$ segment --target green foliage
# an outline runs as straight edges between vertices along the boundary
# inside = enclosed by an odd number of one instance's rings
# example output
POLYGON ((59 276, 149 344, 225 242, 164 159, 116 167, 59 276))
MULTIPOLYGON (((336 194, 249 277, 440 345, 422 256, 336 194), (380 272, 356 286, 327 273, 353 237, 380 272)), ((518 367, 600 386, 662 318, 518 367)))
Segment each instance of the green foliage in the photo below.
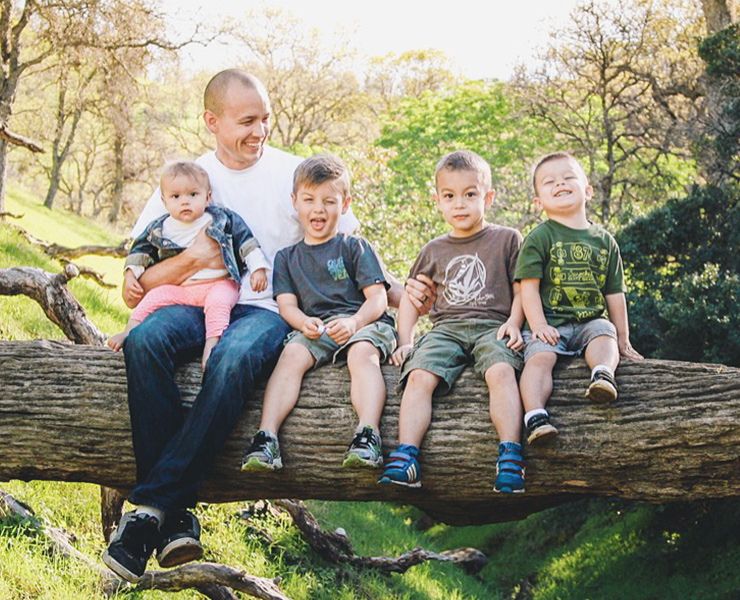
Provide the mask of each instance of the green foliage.
POLYGON ((729 186, 723 189, 695 188, 687 198, 669 200, 665 205, 627 227, 619 236, 620 247, 633 284, 630 292, 632 339, 636 347, 650 356, 704 362, 717 362, 740 366, 740 255, 736 252, 740 241, 740 189, 729 186))

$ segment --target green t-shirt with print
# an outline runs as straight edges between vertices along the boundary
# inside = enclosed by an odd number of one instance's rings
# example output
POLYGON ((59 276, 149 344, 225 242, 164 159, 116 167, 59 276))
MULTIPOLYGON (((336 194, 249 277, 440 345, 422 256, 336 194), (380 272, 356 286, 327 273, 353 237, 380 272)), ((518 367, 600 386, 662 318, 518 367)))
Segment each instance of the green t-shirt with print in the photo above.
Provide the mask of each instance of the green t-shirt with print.
POLYGON ((606 230, 594 224, 583 230, 573 229, 549 219, 531 231, 524 241, 518 259, 515 274, 516 281, 524 279, 540 279, 540 294, 545 315, 549 325, 556 327, 570 323, 580 323, 604 316, 606 312, 606 295, 626 292, 621 256, 616 241, 606 230))

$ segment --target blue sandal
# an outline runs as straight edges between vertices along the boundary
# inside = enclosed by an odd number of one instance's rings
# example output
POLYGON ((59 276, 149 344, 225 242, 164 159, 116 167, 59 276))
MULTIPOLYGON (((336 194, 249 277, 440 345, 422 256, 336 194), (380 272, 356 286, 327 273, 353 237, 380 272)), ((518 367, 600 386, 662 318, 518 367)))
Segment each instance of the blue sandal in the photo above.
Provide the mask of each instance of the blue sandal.
POLYGON ((420 450, 415 446, 407 444, 401 444, 396 451, 391 453, 389 457, 389 461, 384 472, 377 482, 383 484, 391 483, 407 487, 417 488, 421 486, 420 468, 417 459, 420 450))
POLYGON ((525 464, 521 454, 522 450, 522 446, 515 442, 504 442, 499 445, 497 467, 497 474, 495 482, 494 491, 502 493, 524 493, 524 468, 525 464))

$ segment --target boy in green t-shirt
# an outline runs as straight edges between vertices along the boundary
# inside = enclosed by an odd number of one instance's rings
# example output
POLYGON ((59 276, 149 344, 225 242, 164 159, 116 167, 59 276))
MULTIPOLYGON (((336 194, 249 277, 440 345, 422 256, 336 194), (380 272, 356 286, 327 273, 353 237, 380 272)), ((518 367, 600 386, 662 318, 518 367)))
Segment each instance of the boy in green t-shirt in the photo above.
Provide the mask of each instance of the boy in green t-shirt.
POLYGON ((618 394, 614 374, 621 356, 638 360, 643 358, 630 344, 622 262, 616 241, 606 230, 587 221, 585 204, 594 195, 583 167, 571 154, 557 151, 540 159, 533 170, 535 204, 546 212, 549 219, 530 232, 523 244, 516 267, 515 279, 521 282, 521 296, 528 327, 523 332, 525 365, 520 382, 529 444, 554 437, 559 432, 550 422, 545 406, 552 392, 552 371, 559 355, 576 356, 583 354, 593 374, 586 395, 593 402, 602 403, 615 401, 618 394))

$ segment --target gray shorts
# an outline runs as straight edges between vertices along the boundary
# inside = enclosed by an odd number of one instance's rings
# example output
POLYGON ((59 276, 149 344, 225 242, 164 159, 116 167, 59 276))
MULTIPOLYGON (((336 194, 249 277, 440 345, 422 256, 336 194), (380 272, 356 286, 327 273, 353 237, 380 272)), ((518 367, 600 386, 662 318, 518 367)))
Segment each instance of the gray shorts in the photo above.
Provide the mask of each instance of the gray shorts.
MULTIPOLYGON (((295 330, 290 333, 285 342, 286 345, 290 343, 300 343, 307 348, 315 360, 314 369, 329 363, 343 362, 346 358, 346 352, 351 345, 360 341, 368 341, 379 350, 381 363, 385 362, 395 350, 397 342, 397 334, 394 327, 384 322, 377 321, 360 329, 344 344, 340 346, 325 333, 315 340, 309 339, 302 332, 295 330)), ((325 321, 327 323, 342 317, 335 317, 325 321)))
POLYGON ((509 339, 496 340, 497 332, 502 323, 494 320, 471 320, 448 320, 437 323, 432 330, 422 336, 408 355, 402 366, 398 387, 403 388, 410 372, 416 369, 422 369, 437 375, 441 380, 435 392, 439 395, 447 394, 466 366, 472 361, 477 373, 483 377, 488 369, 495 364, 502 362, 509 364, 518 372, 523 368, 522 354, 505 346, 509 339))
POLYGON ((531 330, 525 328, 522 332, 525 343, 523 351, 525 363, 534 355, 543 352, 550 352, 566 356, 580 356, 585 350, 587 346, 594 338, 605 335, 617 340, 617 335, 615 327, 608 319, 598 318, 583 323, 562 325, 556 328, 560 334, 560 338, 555 346, 537 339, 532 339, 531 330))

